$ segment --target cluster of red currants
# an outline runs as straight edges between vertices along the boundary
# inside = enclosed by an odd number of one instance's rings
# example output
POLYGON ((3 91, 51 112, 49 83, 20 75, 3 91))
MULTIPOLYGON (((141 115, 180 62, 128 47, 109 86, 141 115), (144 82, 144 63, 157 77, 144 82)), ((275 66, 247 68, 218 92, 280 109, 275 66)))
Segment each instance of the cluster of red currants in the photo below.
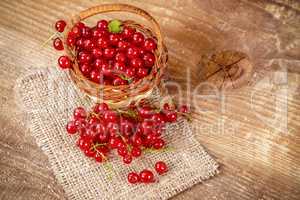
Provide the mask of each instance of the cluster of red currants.
MULTIPOLYGON (((128 182, 133 184, 141 182, 144 183, 151 183, 155 181, 154 175, 152 171, 147 169, 143 169, 139 174, 135 172, 130 172, 127 177, 128 182)), ((157 161, 159 162, 156 162, 155 167, 156 172, 160 175, 165 174, 168 170, 168 168, 165 162, 161 161, 157 161)))
MULTIPOLYGON (((83 75, 93 82, 108 85, 125 85, 138 80, 147 76, 150 72, 155 63, 156 58, 154 53, 157 48, 156 41, 152 38, 145 38, 144 34, 129 26, 123 25, 119 20, 113 20, 109 22, 105 20, 100 20, 95 27, 91 28, 79 21, 70 31, 67 35, 66 43, 71 49, 75 49, 75 53, 77 57, 79 68, 83 75)), ((58 61, 59 66, 64 69, 72 67, 72 62, 68 56, 61 56, 58 61)), ((54 48, 58 50, 64 50, 63 43, 58 37, 53 42, 54 48)), ((56 23, 56 31, 63 32, 66 25, 64 21, 61 20, 56 23)))
MULTIPOLYGON (((69 134, 73 134, 78 133, 80 137, 77 142, 80 149, 84 152, 86 156, 94 158, 98 162, 106 161, 110 152, 115 149, 125 164, 130 164, 134 157, 140 157, 142 154, 142 150, 147 148, 160 149, 164 148, 166 142, 161 138, 167 123, 177 122, 177 115, 186 115, 188 111, 187 106, 183 105, 177 110, 166 103, 162 109, 155 108, 149 102, 143 101, 137 105, 131 105, 125 109, 110 109, 108 105, 104 103, 97 103, 91 112, 86 112, 85 108, 79 107, 74 110, 73 119, 67 123, 66 129, 69 134)), ((142 176, 140 175, 142 183, 144 182, 142 176)))

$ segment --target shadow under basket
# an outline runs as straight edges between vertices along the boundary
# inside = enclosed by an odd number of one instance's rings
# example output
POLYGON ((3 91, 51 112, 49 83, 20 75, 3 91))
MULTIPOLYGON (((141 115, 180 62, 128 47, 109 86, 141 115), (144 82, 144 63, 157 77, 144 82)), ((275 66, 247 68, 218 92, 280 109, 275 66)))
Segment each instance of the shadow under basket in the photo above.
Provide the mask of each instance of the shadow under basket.
POLYGON ((142 33, 148 38, 153 38, 157 43, 157 48, 154 53, 155 57, 155 63, 150 72, 147 76, 135 82, 132 82, 127 85, 123 85, 117 86, 100 84, 92 81, 85 77, 79 69, 79 66, 76 57, 76 51, 69 47, 65 48, 65 52, 73 60, 73 68, 69 70, 71 79, 78 88, 95 102, 104 102, 113 107, 124 107, 128 105, 132 102, 136 102, 143 98, 145 98, 151 94, 154 88, 160 86, 161 79, 167 65, 168 56, 167 49, 163 43, 162 35, 159 24, 152 16, 142 9, 130 5, 122 4, 105 4, 93 7, 92 7, 79 13, 79 14, 72 17, 67 23, 65 39, 66 39, 68 33, 76 23, 83 21, 86 23, 91 20, 94 24, 101 19, 119 19, 123 25, 134 28, 138 31, 142 33), (131 16, 133 20, 127 18, 131 16), (102 17, 99 17, 100 13, 102 17), (121 19, 126 19, 125 21, 121 19))

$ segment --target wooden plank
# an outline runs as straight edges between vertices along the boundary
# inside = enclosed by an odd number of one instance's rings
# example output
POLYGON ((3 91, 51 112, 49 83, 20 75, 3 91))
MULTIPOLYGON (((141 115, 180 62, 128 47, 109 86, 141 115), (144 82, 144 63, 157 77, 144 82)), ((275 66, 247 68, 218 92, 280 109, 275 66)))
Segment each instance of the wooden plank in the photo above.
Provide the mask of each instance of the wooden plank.
MULTIPOLYGON (((300 122, 299 67, 299 35, 300 30, 299 19, 300 4, 296 1, 241 1, 237 0, 225 1, 178 1, 125 1, 145 9, 158 19, 162 27, 170 54, 170 58, 168 74, 171 79, 177 81, 184 88, 188 89, 186 75, 189 70, 193 89, 199 84, 199 68, 198 63, 201 55, 213 53, 217 50, 232 49, 243 51, 249 56, 255 68, 253 81, 257 85, 230 91, 225 92, 224 110, 220 109, 221 99, 196 99, 196 105, 203 109, 193 112, 194 120, 195 136, 221 164, 221 174, 178 195, 173 199, 300 199, 300 144, 300 122), (278 106, 287 106, 287 129, 279 128, 284 116, 275 111, 278 106), (287 84, 277 80, 279 71, 286 69, 290 70, 287 84)), ((30 136, 30 132, 25 127, 25 118, 14 101, 13 91, 16 79, 32 69, 50 67, 55 67, 56 59, 59 53, 53 51, 50 42, 43 50, 39 47, 53 31, 52 26, 56 20, 64 16, 99 3, 99 1, 69 1, 65 0, 43 1, 28 0, 24 1, 1 0, 0 5, 0 97, 0 199, 64 199, 64 192, 56 182, 46 158, 30 136)), ((190 101, 196 96, 189 94, 186 99, 190 101)))

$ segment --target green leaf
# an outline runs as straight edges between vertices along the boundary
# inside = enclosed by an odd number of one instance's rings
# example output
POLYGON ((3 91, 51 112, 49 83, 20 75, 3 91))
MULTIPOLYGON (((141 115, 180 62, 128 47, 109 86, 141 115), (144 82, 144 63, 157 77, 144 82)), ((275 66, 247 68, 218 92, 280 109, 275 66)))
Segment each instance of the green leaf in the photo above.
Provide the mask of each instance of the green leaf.
POLYGON ((121 74, 120 73, 119 77, 124 80, 127 80, 129 84, 130 83, 132 82, 132 78, 126 77, 125 75, 121 74))
POLYGON ((109 31, 109 32, 116 33, 122 32, 121 31, 121 25, 122 23, 118 20, 115 19, 115 20, 110 21, 108 25, 109 31))

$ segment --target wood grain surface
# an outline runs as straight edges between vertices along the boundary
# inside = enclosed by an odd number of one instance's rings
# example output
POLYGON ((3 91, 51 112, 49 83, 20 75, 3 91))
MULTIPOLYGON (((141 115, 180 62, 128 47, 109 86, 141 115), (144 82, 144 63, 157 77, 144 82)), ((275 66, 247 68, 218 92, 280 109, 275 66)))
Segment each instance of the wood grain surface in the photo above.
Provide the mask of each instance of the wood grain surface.
MULTIPOLYGON (((158 20, 161 25, 170 56, 168 72, 169 78, 177 82, 188 91, 186 95, 187 101, 194 102, 193 125, 196 137, 217 160, 221 165, 221 174, 174 197, 176 199, 300 199, 300 84, 300 3, 296 0, 243 1, 233 0, 164 1, 158 0, 146 1, 123 1, 140 7, 148 11, 158 20), (218 94, 207 96, 203 95, 198 87, 201 68, 198 64, 202 55, 209 54, 226 49, 236 50, 246 53, 254 66, 254 74, 250 85, 235 90, 223 90, 218 94)), ((66 199, 63 190, 56 182, 46 157, 36 145, 26 126, 26 119, 16 103, 14 89, 16 81, 30 71, 39 68, 56 67, 56 60, 59 54, 52 49, 51 42, 44 49, 40 46, 53 32, 53 25, 56 20, 94 5, 116 1, 106 1, 92 0, 86 1, 48 0, 0 0, 0 6, 0 175, 0 199, 66 199)))

